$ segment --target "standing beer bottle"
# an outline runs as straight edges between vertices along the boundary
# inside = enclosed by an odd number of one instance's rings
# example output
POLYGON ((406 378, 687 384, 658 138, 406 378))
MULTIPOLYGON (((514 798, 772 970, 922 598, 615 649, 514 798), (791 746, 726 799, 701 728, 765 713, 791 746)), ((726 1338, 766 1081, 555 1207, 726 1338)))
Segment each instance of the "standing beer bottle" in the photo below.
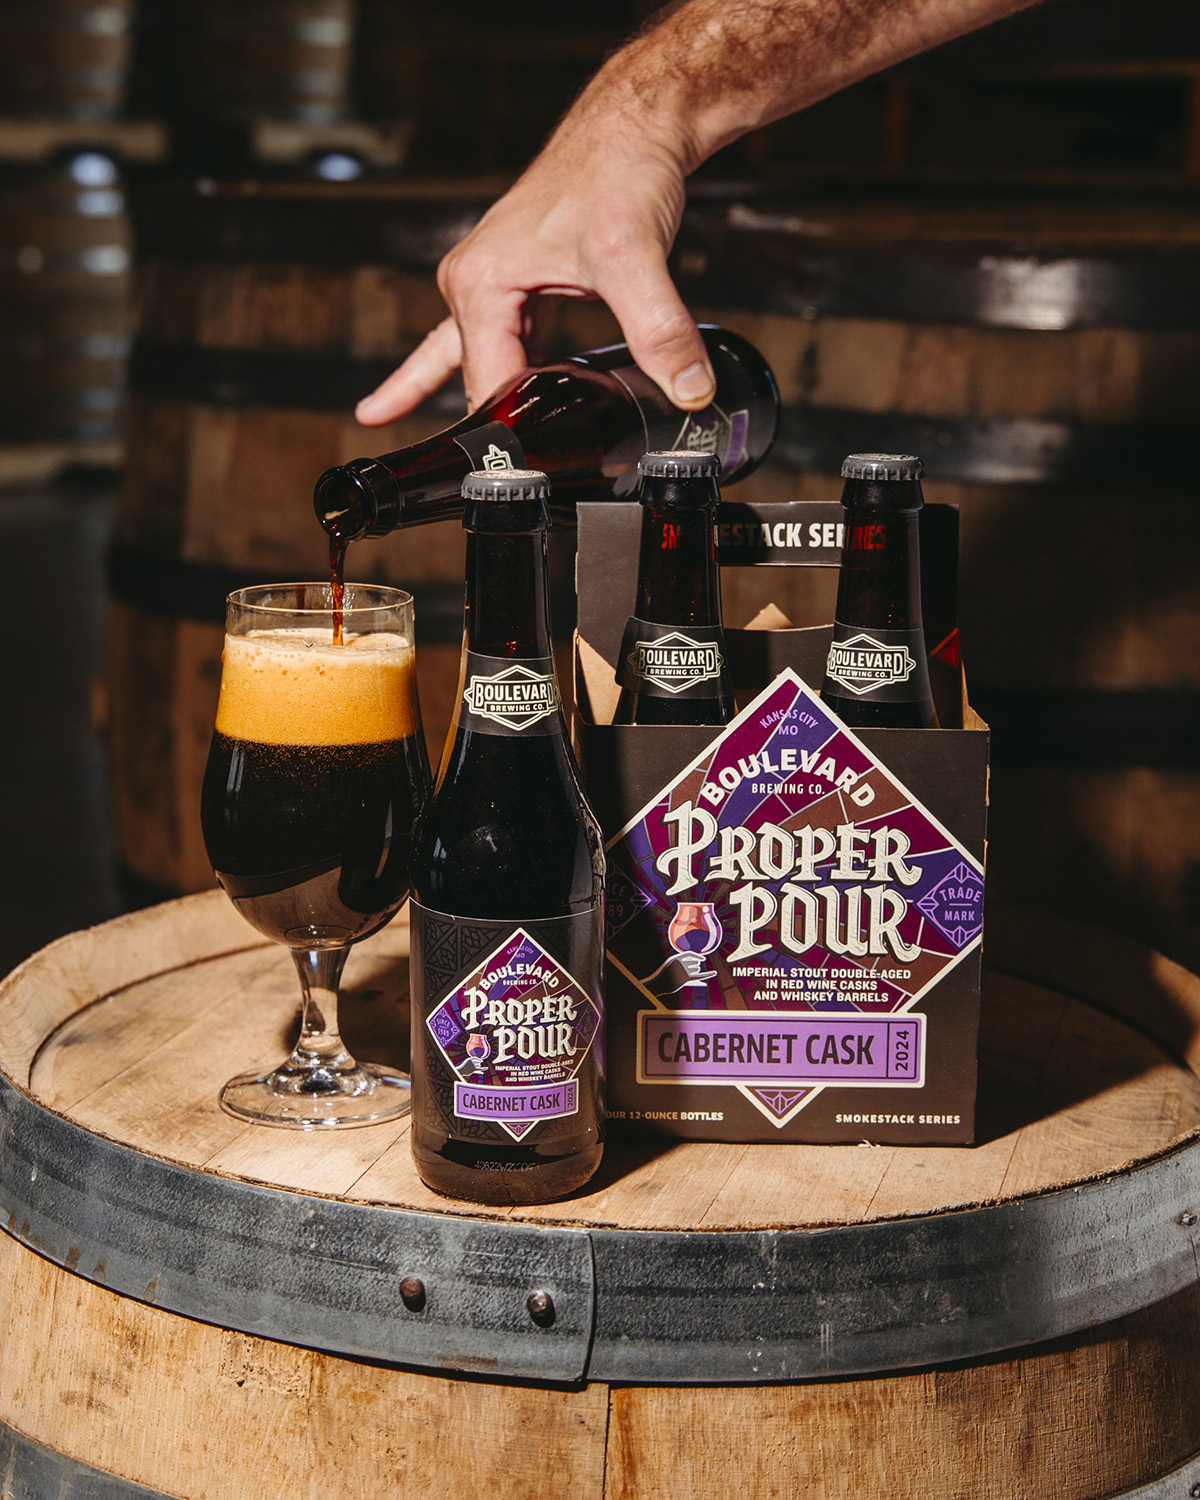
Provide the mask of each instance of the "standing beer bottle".
POLYGON ((613 720, 618 724, 724 725, 736 712, 727 662, 721 608, 716 523, 719 500, 717 460, 710 454, 668 451, 645 454, 640 461, 642 519, 635 614, 626 625, 618 663, 618 680, 623 688, 613 720))
POLYGON ((779 401, 774 377, 764 358, 748 342, 723 328, 700 327, 718 385, 712 405, 698 412, 681 412, 634 363, 625 344, 587 352, 561 362, 527 370, 477 410, 431 439, 376 458, 364 458, 330 469, 316 482, 315 512, 334 543, 341 544, 462 513, 461 482, 473 470, 528 467, 546 472, 555 488, 554 510, 570 516, 576 500, 629 496, 636 486, 635 462, 648 448, 685 448, 717 453, 725 484, 750 474, 770 449, 779 423, 779 401))
POLYGON ((464 651, 455 713, 434 792, 416 826, 412 859, 412 1151, 422 1180, 445 1196, 492 1204, 543 1203, 565 1195, 589 1179, 602 1157, 604 1038, 602 989, 604 854, 600 828, 582 792, 559 698, 550 635, 546 576, 547 478, 536 471, 472 473, 462 486, 468 542, 464 651))
POLYGON ((923 501, 920 479, 924 465, 912 455, 858 454, 848 456, 842 465, 845 536, 832 640, 821 697, 847 725, 858 727, 935 728, 937 721, 931 692, 921 610, 919 522, 923 501))

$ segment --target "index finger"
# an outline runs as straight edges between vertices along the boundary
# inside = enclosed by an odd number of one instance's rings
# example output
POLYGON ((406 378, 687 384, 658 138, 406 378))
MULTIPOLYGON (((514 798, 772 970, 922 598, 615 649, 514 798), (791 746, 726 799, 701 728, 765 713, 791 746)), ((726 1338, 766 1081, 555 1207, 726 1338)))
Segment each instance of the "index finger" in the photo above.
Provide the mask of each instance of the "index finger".
POLYGON ((442 386, 448 377, 461 367, 463 354, 462 343, 457 323, 451 316, 435 327, 407 359, 372 392, 358 403, 355 412, 357 420, 365 426, 381 426, 411 412, 442 386))

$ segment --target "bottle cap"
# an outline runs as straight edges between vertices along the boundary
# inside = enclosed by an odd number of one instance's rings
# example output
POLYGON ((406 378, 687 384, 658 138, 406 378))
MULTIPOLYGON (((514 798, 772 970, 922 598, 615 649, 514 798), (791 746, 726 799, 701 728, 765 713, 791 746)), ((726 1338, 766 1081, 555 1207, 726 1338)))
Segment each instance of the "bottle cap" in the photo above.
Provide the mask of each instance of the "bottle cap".
POLYGON ((535 470, 497 469, 471 472, 462 482, 461 494, 464 499, 475 501, 500 501, 547 500, 551 492, 550 482, 544 473, 535 470))
POLYGON ((718 476, 720 468, 719 460, 715 454, 698 451, 679 450, 648 452, 639 459, 637 467, 639 475, 675 479, 709 478, 718 476))
POLYGON ((923 473, 923 463, 918 456, 874 453, 863 453, 848 455, 843 462, 840 473, 843 478, 877 481, 919 480, 923 473))

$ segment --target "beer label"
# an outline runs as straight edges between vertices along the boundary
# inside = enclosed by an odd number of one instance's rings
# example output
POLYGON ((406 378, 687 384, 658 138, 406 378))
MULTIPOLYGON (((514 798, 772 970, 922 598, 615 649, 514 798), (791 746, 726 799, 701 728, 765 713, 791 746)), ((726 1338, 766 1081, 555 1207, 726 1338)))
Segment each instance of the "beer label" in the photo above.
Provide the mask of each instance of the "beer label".
POLYGON ((468 651, 465 656, 461 693, 456 721, 462 727, 481 733, 506 736, 519 735, 543 736, 563 733, 560 699, 553 658, 503 658, 468 651))
POLYGON ((722 476, 726 476, 741 463, 745 455, 745 446, 749 417, 747 408, 727 413, 713 403, 700 411, 687 414, 672 444, 673 449, 716 454, 720 461, 722 476))
POLYGON ((870 696, 874 701, 905 702, 929 695, 928 672, 923 632, 919 630, 863 630, 836 622, 825 674, 846 692, 858 697, 870 696))
MULTIPOLYGON (((657 449, 694 451, 715 454, 720 462, 720 477, 727 481, 745 461, 749 419, 749 407, 738 407, 728 410, 714 403, 697 412, 683 413, 669 401, 660 387, 635 365, 612 369, 609 373, 626 387, 641 412, 645 429, 643 452, 657 449)), ((739 366, 727 376, 727 384, 736 384, 742 389, 728 392, 737 401, 750 395, 748 383, 739 366)), ((615 498, 623 498, 637 490, 636 470, 616 481, 613 492, 615 498)))
MULTIPOLYGON (((538 1139, 577 1134, 582 1090, 596 1090, 595 1070, 603 1064, 603 1018, 601 982, 602 908, 577 916, 503 923, 464 918, 432 910, 411 902, 411 975, 414 1006, 419 1006, 427 1038, 423 1083, 431 1083, 434 1101, 453 1133, 478 1140, 522 1139, 539 1126, 538 1139)), ((593 1112, 593 1100, 584 1098, 585 1112, 593 1112)))
POLYGON ((932 988, 981 944, 984 875, 979 861, 791 671, 785 671, 609 842, 607 887, 609 995, 636 1029, 636 1076, 639 1084, 714 1088, 738 1091, 780 1128, 825 1089, 922 1089, 929 1022, 921 1003, 932 988))
POLYGON ((654 697, 716 698, 730 691, 722 648, 723 632, 719 627, 705 626, 676 627, 658 624, 631 617, 626 626, 619 659, 619 681, 621 686, 654 697))
POLYGON ((523 447, 515 432, 504 422, 491 422, 461 434, 454 440, 467 455, 474 471, 509 469, 526 469, 527 461, 523 447))

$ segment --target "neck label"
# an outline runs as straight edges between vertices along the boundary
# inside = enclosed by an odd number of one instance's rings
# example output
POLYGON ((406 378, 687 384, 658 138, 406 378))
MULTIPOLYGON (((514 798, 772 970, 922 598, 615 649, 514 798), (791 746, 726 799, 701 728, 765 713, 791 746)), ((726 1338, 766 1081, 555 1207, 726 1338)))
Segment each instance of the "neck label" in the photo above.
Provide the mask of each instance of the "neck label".
POLYGON ((524 469, 528 467, 523 447, 515 432, 504 422, 491 422, 460 434, 454 441, 467 455, 474 471, 491 471, 505 469, 524 469))
POLYGON ((561 706, 553 657, 504 658, 468 651, 465 656, 457 719, 458 725, 476 732, 503 736, 524 735, 542 736, 562 733, 561 706))
POLYGON ((835 626, 825 676, 846 692, 860 698, 869 696, 875 701, 908 701, 929 692, 923 630, 860 629, 837 622, 835 626))
POLYGON ((657 624, 631 616, 627 624, 620 652, 618 678, 621 686, 650 696, 676 698, 717 698, 730 692, 723 644, 723 630, 718 626, 674 626, 657 624))

